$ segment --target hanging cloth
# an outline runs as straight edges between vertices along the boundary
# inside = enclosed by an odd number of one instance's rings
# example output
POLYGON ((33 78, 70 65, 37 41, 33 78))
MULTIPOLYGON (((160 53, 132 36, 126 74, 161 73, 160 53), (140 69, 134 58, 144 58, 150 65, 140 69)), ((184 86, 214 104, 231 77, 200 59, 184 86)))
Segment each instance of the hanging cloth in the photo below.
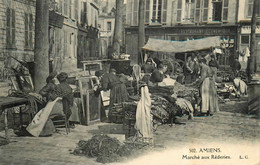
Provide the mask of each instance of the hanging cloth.
POLYGON ((49 101, 45 107, 36 114, 31 123, 27 126, 26 130, 32 135, 36 137, 38 137, 41 133, 45 125, 48 120, 49 116, 51 113, 54 106, 57 101, 61 99, 61 98, 57 97, 54 101, 49 101))
POLYGON ((136 113, 136 121, 135 128, 137 131, 137 137, 148 138, 152 138, 152 122, 150 113, 151 109, 151 100, 149 91, 147 86, 145 86, 141 88, 141 98, 139 102, 138 103, 136 113))

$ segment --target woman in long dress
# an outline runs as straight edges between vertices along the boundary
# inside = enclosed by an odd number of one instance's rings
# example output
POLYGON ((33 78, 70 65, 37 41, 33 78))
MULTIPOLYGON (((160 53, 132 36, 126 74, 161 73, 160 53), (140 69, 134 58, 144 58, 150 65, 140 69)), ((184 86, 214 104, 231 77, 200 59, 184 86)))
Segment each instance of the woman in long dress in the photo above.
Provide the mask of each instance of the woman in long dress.
POLYGON ((200 61, 201 71, 201 76, 199 81, 200 85, 200 92, 202 101, 201 106, 201 112, 202 114, 213 115, 213 112, 219 111, 218 108, 218 102, 216 101, 217 99, 216 89, 214 79, 214 71, 206 64, 206 60, 205 59, 201 59, 200 61))
POLYGON ((110 99, 109 112, 108 117, 110 121, 111 117, 111 111, 114 105, 114 104, 118 104, 123 102, 127 100, 128 98, 128 93, 125 84, 117 77, 115 69, 111 68, 109 73, 107 73, 99 75, 100 78, 101 76, 101 85, 97 91, 105 90, 104 91, 110 90, 110 99))

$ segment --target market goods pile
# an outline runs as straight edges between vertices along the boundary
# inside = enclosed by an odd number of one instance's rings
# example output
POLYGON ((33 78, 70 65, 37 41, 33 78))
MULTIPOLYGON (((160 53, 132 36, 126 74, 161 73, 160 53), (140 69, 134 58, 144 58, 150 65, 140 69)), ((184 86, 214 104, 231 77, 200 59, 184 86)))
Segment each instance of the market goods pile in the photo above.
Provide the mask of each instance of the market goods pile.
POLYGON ((95 135, 89 140, 88 141, 82 140, 79 141, 78 146, 74 151, 73 154, 78 155, 84 155, 90 157, 97 157, 96 161, 99 162, 104 163, 108 163, 122 161, 127 159, 128 157, 138 155, 136 154, 141 154, 143 151, 149 149, 148 144, 142 143, 143 144, 133 143, 128 143, 124 144, 120 143, 120 141, 115 138, 112 138, 106 135, 95 135))

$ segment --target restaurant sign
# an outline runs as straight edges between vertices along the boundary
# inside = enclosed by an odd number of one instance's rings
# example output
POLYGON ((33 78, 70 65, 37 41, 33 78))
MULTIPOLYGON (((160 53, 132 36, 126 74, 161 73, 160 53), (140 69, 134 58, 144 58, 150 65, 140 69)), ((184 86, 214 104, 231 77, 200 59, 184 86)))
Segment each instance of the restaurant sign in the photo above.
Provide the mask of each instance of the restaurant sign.
MULTIPOLYGON (((241 30, 241 34, 250 34, 251 32, 251 26, 242 26, 241 30)), ((260 34, 260 26, 256 26, 256 33, 260 34)))

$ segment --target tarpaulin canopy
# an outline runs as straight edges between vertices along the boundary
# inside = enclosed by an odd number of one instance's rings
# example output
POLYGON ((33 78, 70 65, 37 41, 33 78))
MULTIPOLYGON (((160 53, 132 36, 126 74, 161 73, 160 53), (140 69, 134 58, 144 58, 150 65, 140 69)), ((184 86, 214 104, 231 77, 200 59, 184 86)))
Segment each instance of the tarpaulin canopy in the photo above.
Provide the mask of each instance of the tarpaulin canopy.
POLYGON ((201 50, 209 49, 212 47, 219 47, 221 43, 220 36, 213 36, 215 37, 210 37, 199 39, 184 41, 175 41, 167 40, 155 39, 149 38, 148 42, 147 43, 143 48, 145 50, 161 52, 170 52, 174 53, 187 52, 201 50))

